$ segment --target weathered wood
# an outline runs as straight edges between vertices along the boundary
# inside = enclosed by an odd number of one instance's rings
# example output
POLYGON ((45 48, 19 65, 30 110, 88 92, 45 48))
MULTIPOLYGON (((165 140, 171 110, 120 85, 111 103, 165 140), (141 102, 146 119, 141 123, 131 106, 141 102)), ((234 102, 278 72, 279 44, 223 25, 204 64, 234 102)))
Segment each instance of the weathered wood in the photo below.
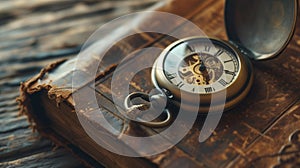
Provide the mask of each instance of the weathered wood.
POLYGON ((52 146, 52 142, 44 138, 41 138, 39 134, 37 133, 32 133, 32 131, 28 129, 20 129, 15 131, 11 131, 8 133, 6 133, 6 135, 2 133, 2 137, 0 139, 0 147, 1 145, 0 152, 1 158, 0 160, 1 162, 9 160, 22 158, 22 157, 31 155, 31 153, 36 153, 42 149, 47 147, 48 148, 52 146))
MULTIPOLYGON (((300 58, 295 55, 299 52, 298 36, 299 30, 297 29, 294 39, 286 51, 279 58, 263 62, 254 62, 256 78, 254 86, 251 93, 243 103, 223 116, 222 120, 214 134, 210 139, 203 144, 198 144, 199 131, 204 120, 200 118, 194 128, 182 142, 177 146, 191 156, 195 156, 198 161, 205 164, 206 166, 215 167, 231 165, 230 161, 238 157, 246 158, 245 150, 248 150, 257 140, 261 138, 275 141, 273 137, 265 135, 267 130, 271 128, 276 121, 290 109, 299 98, 299 84, 298 77, 300 67, 298 63, 300 58)), ((193 17, 193 21, 206 31, 210 35, 225 39, 224 27, 219 26, 222 21, 214 18, 222 18, 221 2, 220 6, 206 10, 199 14, 200 16, 193 17), (206 21, 215 20, 215 22, 205 25, 200 25, 206 21)), ((153 87, 150 82, 140 81, 144 79, 150 79, 149 71, 142 74, 143 78, 139 78, 132 82, 133 91, 150 91, 153 87)), ((105 81, 100 82, 96 87, 99 92, 107 98, 111 99, 110 87, 111 77, 105 81)), ((135 61, 142 63, 143 61, 136 58, 135 61)), ((103 107, 108 104, 102 103, 103 107)), ((111 107, 106 107, 110 109, 111 107)))
POLYGON ((77 162, 69 155, 62 149, 61 149, 54 151, 50 151, 53 149, 49 148, 48 149, 49 152, 43 152, 31 155, 32 156, 23 157, 23 158, 1 163, 0 164, 1 167, 6 167, 25 168, 46 167, 80 167, 84 166, 82 165, 77 162))
MULTIPOLYGON (((44 1, 36 0, 30 1, 11 0, 11 1, 0 1, 0 111, 0 167, 83 167, 78 158, 75 158, 61 148, 53 150, 54 146, 51 141, 41 138, 39 134, 33 133, 26 119, 18 116, 18 108, 14 100, 19 95, 18 90, 19 83, 31 77, 38 72, 45 66, 56 59, 74 57, 79 51, 80 47, 89 36, 94 31, 102 24, 119 16, 145 8, 159 0, 154 0, 138 1, 140 0, 118 1, 44 1)), ((94 166, 101 166, 94 163, 94 166)))
MULTIPOLYGON (((137 46, 131 46, 134 50, 140 47, 150 45, 162 36, 161 35, 157 36, 158 35, 153 36, 155 38, 147 38, 152 36, 139 36, 139 35, 132 38, 133 39, 129 38, 128 40, 143 39, 140 43, 136 43, 137 46)), ((179 161, 183 160, 187 161, 192 165, 201 165, 201 163, 194 162, 194 160, 189 158, 189 157, 180 150, 179 150, 175 148, 168 152, 167 151, 169 158, 173 152, 175 159, 177 157, 179 161)), ((196 11, 199 11, 203 9, 212 2, 202 4, 204 5, 199 7, 198 6, 194 4, 199 4, 199 2, 198 1, 194 1, 188 6, 191 8, 196 8, 195 12, 196 11)), ((115 61, 115 63, 119 63, 117 62, 123 58, 119 57, 115 59, 112 59, 112 57, 108 57, 111 58, 103 61, 107 64, 104 64, 100 67, 106 66, 113 63, 112 61, 115 61)), ((162 159, 157 160, 156 157, 151 157, 153 158, 148 158, 158 165, 161 165, 165 159, 161 160, 162 159)), ((115 163, 105 161, 105 159, 111 159, 112 157, 105 158, 101 157, 96 157, 99 155, 93 155, 98 159, 103 160, 101 161, 105 162, 111 166, 115 163)), ((186 11, 185 13, 181 13, 182 16, 187 17, 191 17, 190 12, 191 11, 186 11)), ((166 8, 167 11, 170 10, 175 13, 180 11, 173 8, 166 8)), ((83 147, 82 146, 83 150, 88 150, 87 149, 92 147, 88 146, 87 147, 83 147)), ((57 127, 56 131, 60 133, 61 127, 57 127)), ((166 166, 171 163, 170 162, 166 162, 165 166, 166 166)), ((122 162, 122 165, 125 166, 126 162, 122 162)), ((178 22, 179 23, 175 23, 178 25, 182 23, 178 22)), ((178 1, 178 2, 183 3, 182 1, 178 1)), ((130 49, 126 48, 126 49, 130 51, 130 49)), ((127 164, 131 164, 131 162, 127 163, 127 164)), ((135 162, 136 165, 139 162, 135 162)), ((89 152, 94 152, 90 150, 89 152)), ((86 144, 84 143, 79 143, 82 144, 86 144)), ((120 44, 124 44, 124 42, 120 44)), ((55 129, 55 126, 51 126, 54 127, 55 129)), ((194 12, 193 9, 192 12, 194 12)), ((114 56, 116 55, 111 55, 114 56)), ((99 149, 101 148, 96 148, 99 149)))
MULTIPOLYGON (((222 120, 214 134, 208 141, 203 144, 199 144, 198 139, 200 129, 204 120, 200 118, 194 128, 182 142, 177 146, 191 156, 195 156, 198 161, 212 167, 226 166, 233 159, 238 156, 242 155, 244 150, 249 148, 257 138, 262 137, 272 139, 271 137, 265 136, 265 132, 279 116, 285 113, 287 109, 291 107, 299 98, 299 88, 296 75, 299 75, 299 64, 295 63, 300 59, 292 55, 297 52, 289 48, 288 53, 283 53, 280 57, 269 62, 255 63, 255 67, 256 81, 251 93, 244 102, 235 109, 224 115, 222 120), (289 82, 285 82, 288 80, 282 80, 278 77, 286 76, 291 73, 292 77, 287 77, 297 81, 289 82), (281 65, 286 65, 286 69, 278 68, 281 65), (294 67, 292 71, 288 67, 294 67), (279 75, 273 76, 274 72, 279 75), (256 105, 251 107, 254 103, 256 105), (285 54, 290 56, 285 56, 285 54)), ((197 16, 193 17, 193 21, 206 31, 209 35, 221 38, 225 36, 224 28, 219 26, 222 21, 214 18, 222 18, 222 7, 215 7, 204 11, 197 16), (214 22, 206 25, 202 25, 205 20, 217 20, 214 22), (214 31, 216 27, 220 29, 214 31)), ((143 81, 150 78, 149 70, 141 74, 139 79, 132 81, 132 91, 140 91, 149 92, 153 87, 150 80, 143 81)), ((97 90, 107 98, 112 99, 110 91, 111 81, 111 77, 105 81, 103 81, 96 86, 97 90)), ((140 59, 136 57, 134 61, 141 63, 149 61, 143 58, 150 58, 146 56, 140 59)), ((105 107, 106 103, 98 102, 105 107)), ((126 71, 122 74, 126 77, 126 71)), ((162 44, 167 39, 162 40, 162 44)), ((118 95, 119 97, 125 95, 118 95)), ((111 109, 111 107, 106 108, 111 109)))
MULTIPOLYGON (((289 164, 295 166, 298 162, 297 156, 299 152, 298 143, 294 137, 298 136, 297 131, 299 128, 299 101, 299 89, 300 60, 299 56, 300 36, 300 30, 297 29, 293 40, 285 52, 282 53, 280 57, 272 60, 261 62, 253 62, 255 70, 255 82, 251 92, 246 99, 240 105, 223 115, 222 119, 218 127, 210 138, 205 143, 198 143, 198 136, 205 118, 201 115, 196 122, 195 126, 183 140, 173 148, 159 155, 145 158, 149 162, 154 163, 150 166, 172 167, 176 166, 195 167, 229 167, 234 166, 245 167, 260 167, 289 164), (288 142, 289 135, 292 135, 291 141, 288 142), (276 162, 278 158, 276 157, 280 157, 280 163, 276 162), (268 147, 267 151, 264 147, 268 147)), ((168 4, 169 6, 162 8, 183 16, 193 21, 210 36, 226 39, 223 17, 223 9, 224 1, 189 1, 189 4, 180 5, 168 4)), ((141 34, 124 40, 129 43, 119 43, 110 51, 119 51, 120 55, 113 55, 105 60, 99 69, 99 73, 104 72, 107 68, 113 64, 118 64, 124 56, 134 50, 148 46, 157 46, 163 48, 175 40, 161 35, 146 34, 146 35, 141 34), (133 41, 137 43, 130 43, 133 41)), ((99 94, 97 97, 101 106, 107 109, 107 114, 110 118, 116 111, 113 104, 110 102, 112 94, 123 96, 116 93, 112 93, 110 89, 111 79, 111 74, 99 77, 96 86, 90 86, 90 89, 96 88, 99 94)), ((138 73, 138 76, 131 81, 131 91, 138 91, 149 92, 153 87, 150 81, 150 69, 138 73)), ((73 139, 68 139, 71 143, 76 144, 83 150, 90 153, 96 159, 99 153, 105 153, 102 148, 92 152, 87 149, 95 145, 90 142, 86 136, 80 142, 73 139)), ((66 139, 72 135, 73 131, 81 129, 77 122, 74 127, 65 132, 60 128, 63 126, 60 118, 54 118, 57 122, 53 122, 51 126, 55 131, 66 139)), ((45 37, 40 39, 43 45, 38 52, 51 51, 61 45, 52 43, 48 49, 46 42, 56 37, 49 34, 45 37)), ((45 32, 57 33, 64 32, 69 28, 76 25, 71 23, 65 27, 63 24, 57 24, 58 28, 57 32, 53 31, 53 27, 48 28, 45 32)), ((75 46, 84 40, 74 34, 79 32, 83 34, 91 30, 84 32, 79 28, 75 33, 70 35, 70 37, 77 37, 74 44, 70 43, 66 46, 75 46)), ((121 166, 111 160, 114 156, 108 154, 108 157, 98 159, 111 166, 121 166)), ((142 64, 148 61, 138 55, 130 55, 130 59, 142 64)), ((9 38, 23 39, 28 37, 21 33, 15 33, 9 34, 9 38)), ((142 127, 145 132, 152 134, 161 131, 158 129, 151 129, 142 127)), ((38 37, 43 33, 28 29, 24 31, 38 37)), ((2 47, 14 51, 14 47, 10 48, 11 45, 6 43, 2 47)), ((31 57, 26 55, 22 55, 21 61, 31 57)), ((48 107, 56 108, 56 103, 52 102, 48 107)), ((71 119, 75 114, 68 114, 62 113, 71 119)), ((119 125, 120 130, 123 122, 119 121, 114 123, 119 125)), ((84 16, 89 15, 89 10, 81 13, 84 16)), ((9 82, 8 86, 14 85, 16 82, 9 82)), ((37 43, 27 40, 28 44, 37 43)), ((64 36, 61 41, 68 40, 64 36)), ((175 23, 179 26, 185 23, 175 23)), ((22 53, 29 48, 23 48, 22 53)), ((82 25, 86 22, 82 18, 82 25)), ((4 50, 4 55, 9 53, 4 50)), ((121 157, 121 161, 127 160, 121 157)), ((9 60, 7 56, 4 60, 9 60)), ((148 56, 152 58, 156 56, 148 56)))
POLYGON ((256 165, 260 165, 263 167, 270 167, 274 166, 281 167, 299 167, 299 161, 300 147, 299 149, 300 139, 299 137, 300 133, 299 121, 300 111, 300 102, 298 102, 288 110, 275 121, 270 127, 265 130, 264 135, 257 138, 253 144, 244 151, 243 152, 245 156, 241 155, 236 158, 229 164, 237 166, 242 165, 247 165, 247 167, 251 167, 256 165), (269 136, 271 138, 265 138, 269 136))

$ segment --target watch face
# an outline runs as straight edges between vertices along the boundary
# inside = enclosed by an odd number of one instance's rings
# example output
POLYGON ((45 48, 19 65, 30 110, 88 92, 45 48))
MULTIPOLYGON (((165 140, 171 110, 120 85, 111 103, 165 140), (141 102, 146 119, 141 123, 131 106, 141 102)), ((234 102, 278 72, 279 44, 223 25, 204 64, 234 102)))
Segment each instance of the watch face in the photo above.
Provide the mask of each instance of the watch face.
POLYGON ((234 50, 226 44, 220 41, 212 39, 198 38, 193 38, 181 41, 175 45, 171 48, 169 50, 164 57, 163 66, 164 75, 170 83, 178 88, 187 92, 201 94, 208 94, 217 92, 225 89, 235 82, 240 70, 240 62, 239 58, 234 50))

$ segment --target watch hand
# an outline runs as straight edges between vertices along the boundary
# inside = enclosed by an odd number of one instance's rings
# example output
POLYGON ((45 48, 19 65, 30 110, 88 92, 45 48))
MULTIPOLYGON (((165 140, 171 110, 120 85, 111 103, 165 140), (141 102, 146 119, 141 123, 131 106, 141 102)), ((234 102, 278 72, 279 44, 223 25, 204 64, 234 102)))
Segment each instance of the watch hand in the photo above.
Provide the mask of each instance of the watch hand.
POLYGON ((202 60, 199 68, 200 72, 202 72, 206 71, 207 67, 205 66, 203 61, 202 60))
POLYGON ((199 68, 200 72, 202 72, 206 71, 207 68, 204 63, 204 59, 201 53, 198 53, 199 57, 201 63, 199 68))
POLYGON ((209 84, 210 79, 210 75, 209 75, 207 67, 204 63, 204 59, 202 55, 201 54, 200 52, 199 55, 199 56, 201 60, 201 63, 199 69, 202 74, 203 78, 204 78, 204 82, 207 84, 209 84))

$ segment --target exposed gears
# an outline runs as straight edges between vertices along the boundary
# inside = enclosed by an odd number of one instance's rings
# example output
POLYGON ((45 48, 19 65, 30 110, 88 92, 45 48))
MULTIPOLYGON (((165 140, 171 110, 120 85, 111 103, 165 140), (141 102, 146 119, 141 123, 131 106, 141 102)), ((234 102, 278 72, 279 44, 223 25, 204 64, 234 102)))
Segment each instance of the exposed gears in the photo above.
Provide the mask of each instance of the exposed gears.
POLYGON ((223 66, 220 60, 214 56, 208 54, 198 53, 194 53, 184 58, 180 65, 179 70, 179 74, 181 78, 185 81, 190 84, 197 85, 208 85, 216 81, 222 76, 223 72, 223 66))

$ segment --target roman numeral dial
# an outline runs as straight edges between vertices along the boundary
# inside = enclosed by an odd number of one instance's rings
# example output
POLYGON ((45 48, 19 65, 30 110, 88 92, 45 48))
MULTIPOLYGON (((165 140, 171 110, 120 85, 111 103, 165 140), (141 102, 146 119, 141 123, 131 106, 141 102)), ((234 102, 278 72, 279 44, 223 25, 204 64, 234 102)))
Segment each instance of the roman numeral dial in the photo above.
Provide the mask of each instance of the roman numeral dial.
POLYGON ((201 40, 193 40, 189 41, 184 41, 178 44, 174 47, 165 55, 163 67, 165 74, 165 76, 169 83, 179 90, 184 91, 195 94, 211 94, 227 88, 233 83, 237 76, 239 71, 239 60, 233 51, 227 47, 224 43, 212 40, 213 41, 201 40))

